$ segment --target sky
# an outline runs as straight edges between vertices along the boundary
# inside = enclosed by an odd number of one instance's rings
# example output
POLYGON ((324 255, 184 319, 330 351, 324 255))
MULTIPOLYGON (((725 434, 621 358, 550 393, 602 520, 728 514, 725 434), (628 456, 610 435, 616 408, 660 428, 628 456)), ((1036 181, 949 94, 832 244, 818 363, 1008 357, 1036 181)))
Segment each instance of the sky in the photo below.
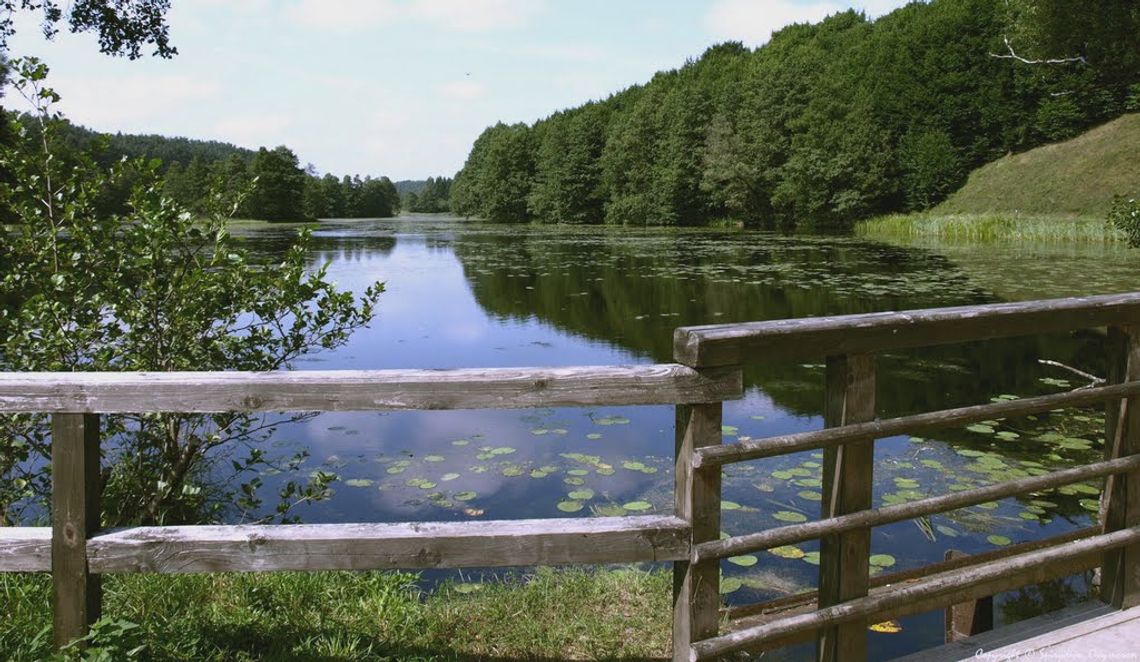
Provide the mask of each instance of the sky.
MULTIPOLYGON (((900 0, 466 0, 173 0, 169 18, 171 41, 180 52, 171 60, 151 57, 133 61, 99 54, 95 36, 61 33, 51 42, 44 40, 33 15, 19 17, 17 35, 9 41, 10 57, 37 55, 50 66, 49 84, 63 97, 58 109, 74 122, 104 132, 149 133, 230 142, 247 148, 287 146, 320 173, 387 176, 394 180, 454 175, 462 166, 473 141, 488 126, 500 121, 530 123, 556 112, 649 80, 658 71, 677 68, 717 43, 736 39, 753 48, 766 42, 772 31, 794 22, 813 22, 852 6, 874 18, 906 3, 900 0)), ((11 90, 3 100, 12 108, 25 109, 11 90)))

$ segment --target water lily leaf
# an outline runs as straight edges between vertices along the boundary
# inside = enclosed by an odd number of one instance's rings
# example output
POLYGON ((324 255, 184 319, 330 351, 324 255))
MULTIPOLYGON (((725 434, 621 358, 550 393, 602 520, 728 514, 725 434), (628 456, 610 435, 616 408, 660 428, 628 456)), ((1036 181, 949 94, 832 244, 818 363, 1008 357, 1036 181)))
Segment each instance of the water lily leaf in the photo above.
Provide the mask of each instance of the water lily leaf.
POLYGON ((728 594, 739 590, 743 585, 742 580, 735 578, 722 578, 719 589, 720 594, 728 594))
POLYGON ((470 444, 470 441, 466 439, 457 439, 459 440, 454 440, 450 443, 454 446, 465 446, 470 444))
POLYGON ((995 534, 987 537, 987 541, 994 545, 1001 546, 1006 546, 1012 543, 1011 539, 1005 536, 995 534))
POLYGON ((461 583, 452 586, 452 589, 456 592, 462 594, 470 594, 482 590, 483 586, 482 584, 474 583, 461 583))
POLYGON ((530 472, 530 477, 536 479, 544 478, 549 475, 549 473, 540 469, 535 469, 530 472))
POLYGON ((729 562, 742 567, 750 567, 756 565, 758 561, 757 557, 753 555, 743 555, 739 556, 734 556, 727 559, 729 562))
POLYGON ((994 428, 988 425, 980 424, 974 424, 966 427, 966 430, 977 433, 984 434, 992 434, 995 432, 994 428))
POLYGON ((568 485, 577 486, 583 485, 585 481, 581 477, 571 476, 564 479, 564 483, 568 485))
POLYGON ((630 423, 630 419, 620 416, 610 416, 606 417, 593 419, 593 422, 598 425, 606 426, 619 425, 625 425, 630 423))
POLYGON ((808 518, 804 515, 800 513, 791 511, 778 511, 772 515, 775 519, 786 522, 796 523, 805 522, 808 518))
POLYGON ((896 558, 888 554, 875 554, 870 557, 869 561, 870 565, 882 568, 886 568, 894 566, 896 562, 896 558))
POLYGON ((460 477, 460 473, 449 473, 442 475, 440 481, 446 482, 454 480, 460 477))
POLYGON ((729 425, 722 425, 722 435, 736 435, 738 432, 738 427, 729 425))
POLYGON ((360 488, 364 488, 371 487, 374 483, 374 481, 369 479, 350 479, 345 481, 345 484, 350 487, 360 488))
POLYGON ((510 447, 496 447, 488 452, 493 456, 507 455, 515 453, 517 449, 510 447))
POLYGON ((569 513, 577 512, 583 510, 583 504, 578 501, 571 500, 569 501, 562 501, 557 504, 558 510, 569 513))
POLYGON ((594 489, 584 488, 579 490, 575 490, 568 493, 569 498, 573 500, 587 500, 592 499, 595 495, 594 489))
POLYGON ((938 532, 948 537, 957 537, 960 535, 958 531, 948 526, 944 525, 937 525, 935 528, 938 532))
POLYGON ((530 429, 530 434, 537 436, 540 436, 548 434, 551 431, 543 428, 530 429))
POLYGON ((573 469, 566 472, 569 476, 585 476, 589 475, 589 471, 582 469, 573 469))
POLYGON ((735 510, 739 510, 742 508, 741 504, 731 501, 726 500, 721 502, 721 510, 729 510, 727 511, 735 510))
POLYGON ((769 552, 781 558, 798 559, 805 557, 805 552, 799 548, 794 546, 781 546, 770 549, 769 552))
POLYGON ((980 451, 969 449, 960 449, 955 452, 959 455, 964 457, 975 458, 981 457, 986 455, 986 453, 980 451))
POLYGON ((473 491, 463 491, 452 496, 455 500, 464 502, 472 500, 477 497, 477 493, 473 491))
POLYGON ((874 632, 880 633, 893 634, 901 632, 903 629, 896 619, 884 622, 872 624, 868 626, 868 629, 874 632))
POLYGON ((822 494, 815 491, 805 490, 797 493, 800 498, 811 501, 822 501, 822 494))
POLYGON ((794 477, 789 471, 785 470, 772 471, 771 476, 779 480, 788 480, 794 477))
POLYGON ((1089 499, 1080 499, 1078 503, 1084 509, 1095 513, 1099 513, 1100 507, 1100 501, 1095 499, 1089 499))
POLYGON ((622 462, 623 468, 636 471, 642 471, 647 466, 640 462, 627 460, 622 462))
POLYGON ((812 552, 809 552, 804 555, 801 560, 812 565, 820 566, 820 554, 817 550, 812 552))
POLYGON ((586 435, 586 438, 590 440, 594 440, 601 439, 602 435, 599 433, 590 433, 586 435))
POLYGON ((653 507, 651 504, 645 501, 633 501, 623 505, 623 509, 636 512, 648 510, 653 507))

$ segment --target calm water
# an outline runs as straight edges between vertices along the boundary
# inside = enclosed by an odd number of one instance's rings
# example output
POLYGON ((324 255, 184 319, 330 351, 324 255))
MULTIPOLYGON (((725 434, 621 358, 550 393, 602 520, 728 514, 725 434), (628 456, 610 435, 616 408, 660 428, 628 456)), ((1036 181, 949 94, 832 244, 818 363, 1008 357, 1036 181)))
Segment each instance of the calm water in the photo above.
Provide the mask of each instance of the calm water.
MULTIPOLYGON (((298 361, 298 369, 353 369, 553 366, 669 362, 675 326, 841 314, 1131 290, 1140 271, 1125 249, 892 247, 849 238, 786 237, 746 232, 523 228, 486 226, 427 217, 379 222, 325 223, 315 235, 312 263, 331 263, 330 274, 343 287, 360 290, 377 279, 387 284, 375 322, 339 350, 298 361)), ((589 409, 327 414, 280 428, 271 445, 284 455, 305 447, 312 454, 303 471, 333 471, 339 476, 333 499, 297 511, 308 522, 570 517, 670 512, 672 501, 673 411, 667 407, 605 407, 589 409)), ((1100 454, 1101 417, 1094 411, 947 430, 936 439, 892 438, 877 442, 876 504, 897 503, 1039 472, 1100 454)), ((1069 373, 1038 364, 1038 358, 1062 361, 1102 375, 1100 336, 1090 332, 983 343, 880 356, 878 406, 880 417, 1056 391, 1080 384, 1069 373)), ((879 564, 897 570, 940 560, 948 548, 975 553, 1089 524, 1098 487, 1090 485, 874 529, 873 543, 879 564)), ((726 467, 724 532, 738 534, 819 516, 820 454, 805 454, 726 467)), ((821 427, 823 365, 773 359, 746 369, 746 397, 725 405, 725 443, 821 427)), ((730 603, 747 603, 803 590, 815 583, 814 543, 724 562, 724 586, 730 603)), ((941 613, 903 620, 903 634, 873 635, 875 656, 889 656, 941 642, 941 613)), ((1072 584, 1006 599, 1005 617, 1045 599, 1064 600, 1072 584)), ((292 230, 275 228, 246 233, 252 247, 269 255, 281 249, 292 230)))

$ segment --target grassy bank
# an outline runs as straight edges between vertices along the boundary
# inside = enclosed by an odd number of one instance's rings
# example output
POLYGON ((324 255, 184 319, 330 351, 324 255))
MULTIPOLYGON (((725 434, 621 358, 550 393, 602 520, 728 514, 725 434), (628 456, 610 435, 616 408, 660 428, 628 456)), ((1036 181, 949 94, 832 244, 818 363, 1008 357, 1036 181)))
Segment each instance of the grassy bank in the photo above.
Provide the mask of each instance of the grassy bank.
MULTIPOLYGON (((104 618, 91 646, 109 652, 109 659, 184 660, 407 660, 532 659, 660 659, 669 652, 671 576, 666 572, 628 569, 601 571, 543 569, 532 575, 501 583, 445 585, 428 594, 416 588, 413 575, 401 573, 296 573, 204 575, 110 575, 105 579, 104 618), (133 658, 128 653, 140 647, 133 658)), ((6 660, 42 660, 50 657, 51 587, 46 575, 0 575, 0 650, 6 660)))
POLYGON ((981 214, 944 214, 932 213, 884 216, 859 222, 855 227, 855 235, 871 239, 901 242, 917 240, 927 240, 977 242, 1004 241, 1086 243, 1113 243, 1124 240, 1123 233, 1109 225, 1104 217, 1072 217, 991 213, 981 214))
POLYGON ((1140 195, 1140 118, 1140 114, 1129 114, 1088 131, 1068 141, 1047 145, 1019 154, 1010 154, 973 171, 963 187, 934 209, 920 214, 886 216, 857 223, 855 230, 859 236, 888 241, 934 240, 939 241, 1009 241, 1100 243, 1123 241, 1123 234, 1105 222, 1115 195, 1140 195))

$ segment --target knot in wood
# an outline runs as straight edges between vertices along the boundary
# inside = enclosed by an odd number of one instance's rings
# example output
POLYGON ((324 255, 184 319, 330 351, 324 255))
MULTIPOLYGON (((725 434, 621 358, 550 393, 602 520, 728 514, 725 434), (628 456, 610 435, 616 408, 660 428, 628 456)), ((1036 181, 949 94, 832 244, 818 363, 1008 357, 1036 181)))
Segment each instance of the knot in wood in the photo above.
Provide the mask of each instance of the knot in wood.
POLYGON ((62 527, 62 535, 65 543, 69 546, 75 546, 79 540, 78 530, 74 524, 69 522, 62 527))
POLYGON ((548 388, 549 384, 549 380, 544 378, 542 379, 536 379, 533 384, 535 390, 544 390, 548 388))
POLYGON ((254 533, 256 534, 250 534, 248 538, 248 543, 250 551, 256 551, 258 547, 264 545, 268 540, 266 536, 262 534, 254 533))

